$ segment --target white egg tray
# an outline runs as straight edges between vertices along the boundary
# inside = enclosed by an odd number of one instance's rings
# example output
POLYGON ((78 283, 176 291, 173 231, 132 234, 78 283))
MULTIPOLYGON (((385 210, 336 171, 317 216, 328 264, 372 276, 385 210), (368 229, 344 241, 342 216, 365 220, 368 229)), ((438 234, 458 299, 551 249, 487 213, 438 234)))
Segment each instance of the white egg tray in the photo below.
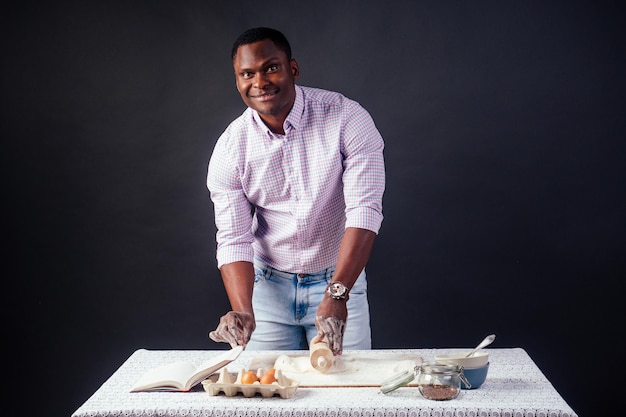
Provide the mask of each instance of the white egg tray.
MULTIPOLYGON (((283 398, 289 398, 293 396, 298 387, 298 382, 283 375, 281 371, 277 369, 275 372, 276 381, 271 384, 261 384, 258 381, 252 384, 244 384, 241 382, 245 369, 241 369, 238 373, 230 373, 223 367, 219 374, 215 374, 202 382, 204 389, 209 395, 216 396, 222 393, 228 397, 233 397, 240 394, 248 398, 260 395, 265 398, 276 396, 283 398)), ((266 372, 263 368, 259 368, 256 373, 259 378, 266 372)))

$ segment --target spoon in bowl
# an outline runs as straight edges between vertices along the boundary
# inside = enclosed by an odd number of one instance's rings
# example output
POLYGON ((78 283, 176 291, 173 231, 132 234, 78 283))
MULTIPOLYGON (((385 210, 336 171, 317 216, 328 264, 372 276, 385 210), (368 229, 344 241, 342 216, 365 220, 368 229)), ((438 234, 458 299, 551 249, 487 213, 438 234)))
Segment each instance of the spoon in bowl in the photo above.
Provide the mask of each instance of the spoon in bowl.
POLYGON ((479 344, 471 351, 464 357, 469 357, 471 356, 479 350, 491 344, 495 339, 495 334, 493 334, 488 336, 479 344))

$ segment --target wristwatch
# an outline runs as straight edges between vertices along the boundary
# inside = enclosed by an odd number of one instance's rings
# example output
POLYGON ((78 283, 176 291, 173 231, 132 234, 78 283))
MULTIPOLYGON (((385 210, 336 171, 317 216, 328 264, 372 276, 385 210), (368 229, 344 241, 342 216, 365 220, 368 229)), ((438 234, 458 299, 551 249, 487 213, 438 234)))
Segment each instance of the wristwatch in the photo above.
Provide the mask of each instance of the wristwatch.
POLYGON ((331 282, 328 286, 326 291, 328 295, 332 298, 336 300, 343 300, 347 298, 349 290, 344 284, 338 281, 334 281, 336 282, 331 282))

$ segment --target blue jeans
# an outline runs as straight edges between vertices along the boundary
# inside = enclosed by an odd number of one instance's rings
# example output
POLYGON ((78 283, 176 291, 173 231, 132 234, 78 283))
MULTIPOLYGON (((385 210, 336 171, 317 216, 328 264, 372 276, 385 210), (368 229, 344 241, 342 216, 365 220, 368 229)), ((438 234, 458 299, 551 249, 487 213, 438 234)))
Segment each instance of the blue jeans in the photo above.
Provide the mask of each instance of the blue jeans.
MULTIPOLYGON (((334 272, 334 267, 312 274, 297 274, 280 271, 255 260, 255 281, 252 301, 256 320, 256 328, 247 346, 247 350, 294 350, 307 349, 312 338, 318 334, 315 325, 315 318, 317 307, 324 296, 326 287, 334 272)), ((371 350, 371 334, 366 275, 364 269, 352 289, 347 303, 348 315, 343 342, 343 350, 371 350)))

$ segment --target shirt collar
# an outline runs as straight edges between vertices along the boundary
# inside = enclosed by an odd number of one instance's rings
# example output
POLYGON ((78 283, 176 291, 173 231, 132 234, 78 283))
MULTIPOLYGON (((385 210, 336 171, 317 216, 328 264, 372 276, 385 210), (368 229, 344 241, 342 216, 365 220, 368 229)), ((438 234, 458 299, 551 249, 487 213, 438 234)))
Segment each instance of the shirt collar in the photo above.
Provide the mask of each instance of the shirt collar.
POLYGON ((304 109, 304 94, 302 88, 297 85, 295 85, 296 96, 292 110, 289 113, 285 122, 285 128, 289 127, 291 125, 295 129, 299 129, 304 109))
MULTIPOLYGON (((304 94, 302 88, 295 84, 296 97, 294 103, 294 104, 285 121, 283 125, 285 132, 289 132, 290 128, 298 129, 300 125, 304 108, 304 94)), ((259 115, 257 111, 253 111, 253 116, 256 122, 265 129, 266 132, 271 135, 272 133, 271 131, 263 121, 259 115)))

